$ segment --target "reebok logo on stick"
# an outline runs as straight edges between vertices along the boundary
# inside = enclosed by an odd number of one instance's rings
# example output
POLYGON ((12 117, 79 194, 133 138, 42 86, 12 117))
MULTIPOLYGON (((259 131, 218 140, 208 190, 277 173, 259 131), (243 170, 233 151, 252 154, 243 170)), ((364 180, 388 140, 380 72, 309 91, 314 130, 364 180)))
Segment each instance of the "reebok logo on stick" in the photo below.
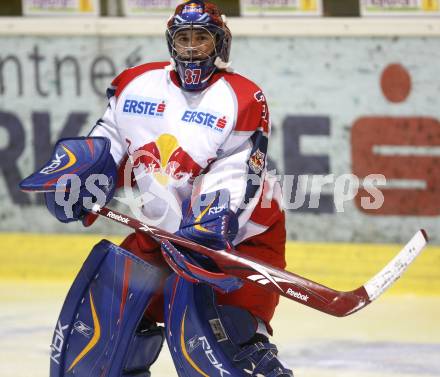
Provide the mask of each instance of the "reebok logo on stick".
POLYGON ((286 292, 287 294, 291 296, 299 299, 306 302, 308 301, 309 297, 308 295, 304 295, 299 292, 295 291, 290 288, 288 288, 286 292))
POLYGON ((113 219, 118 221, 119 222, 123 222, 121 223, 127 224, 129 223, 129 219, 118 214, 112 213, 114 212, 109 211, 106 216, 113 219))

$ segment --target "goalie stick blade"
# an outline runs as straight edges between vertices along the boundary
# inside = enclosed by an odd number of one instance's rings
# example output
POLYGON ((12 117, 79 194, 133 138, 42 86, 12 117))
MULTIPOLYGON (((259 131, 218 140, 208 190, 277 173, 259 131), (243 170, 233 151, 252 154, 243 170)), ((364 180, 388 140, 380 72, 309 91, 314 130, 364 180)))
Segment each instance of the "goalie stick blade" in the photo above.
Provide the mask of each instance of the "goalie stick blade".
POLYGON ((399 279, 408 267, 421 252, 428 242, 428 237, 426 231, 422 229, 413 236, 413 237, 397 255, 377 274, 364 285, 365 291, 367 292, 369 300, 372 301, 376 299, 392 285, 395 281, 399 279))
POLYGON ((421 252, 428 242, 428 237, 426 231, 422 229, 416 233, 408 243, 404 247, 385 267, 366 283, 362 286, 351 292, 346 292, 336 299, 330 306, 338 313, 337 316, 348 316, 360 310, 376 299, 386 291, 396 281, 400 278, 408 267, 421 252))
MULTIPOLYGON (((336 294, 328 304, 322 308, 314 308, 338 317, 344 317, 352 314, 362 309, 381 295, 395 282, 400 278, 408 267, 422 251, 428 242, 428 237, 426 231, 422 229, 418 231, 396 256, 379 272, 364 285, 352 291, 346 292, 340 292, 334 291, 336 294)), ((331 291, 329 288, 326 294, 331 295, 331 291)), ((320 286, 317 288, 323 290, 320 286)))

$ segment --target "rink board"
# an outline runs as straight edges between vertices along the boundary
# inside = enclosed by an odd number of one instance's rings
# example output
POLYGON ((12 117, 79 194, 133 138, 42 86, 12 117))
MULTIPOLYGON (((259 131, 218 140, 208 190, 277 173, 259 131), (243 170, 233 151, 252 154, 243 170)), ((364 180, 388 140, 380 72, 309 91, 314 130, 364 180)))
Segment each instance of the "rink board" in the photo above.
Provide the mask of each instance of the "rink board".
MULTIPOLYGON (((234 38, 231 57, 235 71, 249 78, 264 90, 270 111, 272 128, 267 167, 276 176, 283 188, 288 238, 312 242, 359 242, 404 243, 418 228, 425 228, 435 244, 440 245, 440 183, 435 178, 439 176, 440 114, 439 95, 440 77, 436 63, 440 60, 440 22, 436 19, 390 19, 376 20, 352 19, 324 19, 317 20, 241 18, 230 20, 234 38), (361 187, 368 174, 383 174, 388 180, 373 207, 369 208, 368 194, 361 187), (351 182, 349 192, 344 193, 345 183, 351 182), (320 196, 317 189, 325 182, 320 196)), ((0 76, 5 78, 0 86, 1 152, 0 186, 2 231, 45 233, 84 233, 81 223, 66 226, 49 214, 41 201, 19 191, 18 182, 45 162, 54 140, 61 135, 72 137, 88 134, 96 119, 101 117, 107 106, 105 90, 112 78, 127 67, 150 61, 168 61, 169 55, 164 38, 164 20, 106 19, 61 19, 55 23, 46 19, 18 19, 4 18, 0 24, 0 76)), ((118 224, 98 221, 87 232, 118 234, 121 230, 118 224)))
MULTIPOLYGON (((0 279, 7 280, 40 280, 59 281, 72 280, 94 244, 98 243, 103 237, 117 243, 123 240, 121 236, 105 237, 101 235, 45 235, 14 233, 2 233, 0 237, 0 279)), ((391 244, 384 245, 374 244, 312 243, 288 242, 286 252, 287 266, 288 270, 339 290, 349 290, 363 284, 384 266, 393 256, 397 254, 403 245, 391 244)), ((405 275, 388 293, 392 294, 440 295, 440 247, 428 246, 408 270, 405 275)))

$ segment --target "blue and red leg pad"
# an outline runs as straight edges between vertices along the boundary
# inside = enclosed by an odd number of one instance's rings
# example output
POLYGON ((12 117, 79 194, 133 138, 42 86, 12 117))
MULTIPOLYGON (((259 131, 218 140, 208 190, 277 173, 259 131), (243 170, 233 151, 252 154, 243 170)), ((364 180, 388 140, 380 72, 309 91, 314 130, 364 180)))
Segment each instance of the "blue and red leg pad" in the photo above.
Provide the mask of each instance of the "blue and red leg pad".
MULTIPOLYGON (((155 360, 160 350, 163 340, 162 334, 157 329, 147 337, 140 336, 138 329, 146 307, 164 277, 159 269, 143 261, 127 251, 107 241, 103 240, 95 246, 81 268, 66 298, 56 326, 51 347, 50 377, 78 376, 109 377, 120 377, 136 370, 140 371, 155 360)), ((149 375, 147 369, 143 375, 149 375)))
POLYGON ((293 376, 292 372, 278 359, 276 346, 268 341, 267 337, 257 332, 258 321, 251 313, 238 307, 217 305, 213 288, 205 284, 192 283, 175 275, 168 278, 165 288, 165 333, 167 341, 178 375, 182 377, 218 376, 223 377, 246 377, 263 375, 267 377, 289 377, 293 376))

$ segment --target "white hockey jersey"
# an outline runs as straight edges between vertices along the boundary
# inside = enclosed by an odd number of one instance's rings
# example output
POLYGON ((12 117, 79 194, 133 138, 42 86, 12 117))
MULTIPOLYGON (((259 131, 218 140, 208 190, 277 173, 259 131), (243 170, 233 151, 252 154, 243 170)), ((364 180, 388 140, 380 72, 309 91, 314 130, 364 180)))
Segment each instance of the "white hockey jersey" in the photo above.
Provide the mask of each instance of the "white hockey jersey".
POLYGON ((124 185, 127 190, 119 196, 135 211, 140 208, 143 221, 171 232, 177 231, 181 220, 181 204, 183 200, 227 187, 231 195, 230 207, 239 217, 239 232, 234 242, 236 244, 254 235, 262 233, 282 215, 280 201, 280 190, 278 185, 268 184, 265 167, 270 121, 265 97, 259 87, 242 76, 234 73, 219 72, 212 75, 209 86, 205 90, 196 92, 185 92, 180 88, 176 74, 166 62, 146 64, 128 69, 119 75, 108 90, 109 104, 107 110, 91 132, 91 136, 105 136, 111 140, 111 152, 120 169, 119 185, 124 185), (130 183, 132 175, 140 193, 133 194, 130 183), (132 162, 126 170, 126 160, 132 162))

